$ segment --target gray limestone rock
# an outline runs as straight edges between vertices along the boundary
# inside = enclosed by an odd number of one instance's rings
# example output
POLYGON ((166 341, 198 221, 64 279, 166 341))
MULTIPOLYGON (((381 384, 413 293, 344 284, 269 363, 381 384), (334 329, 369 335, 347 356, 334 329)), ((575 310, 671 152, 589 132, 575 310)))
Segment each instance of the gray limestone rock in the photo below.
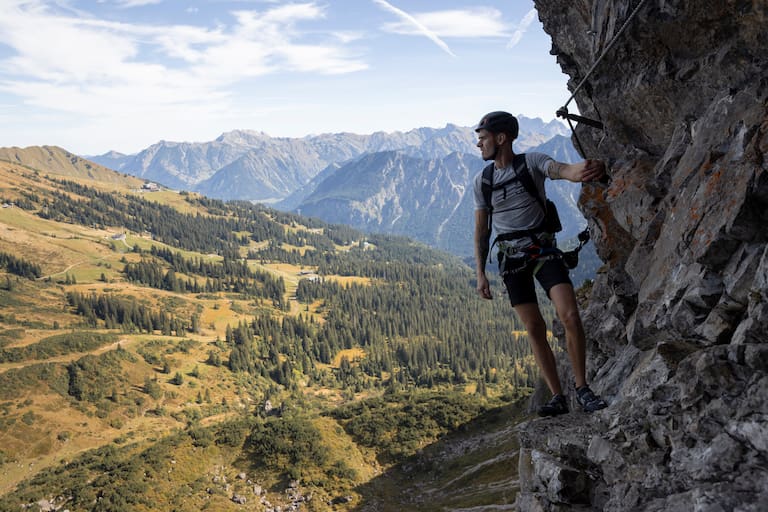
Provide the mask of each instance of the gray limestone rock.
POLYGON ((638 5, 637 13, 575 96, 580 113, 604 121, 604 133, 580 125, 576 130, 588 157, 611 161, 610 185, 584 185, 579 205, 589 220, 599 256, 605 261, 583 315, 588 338, 588 373, 594 389, 610 399, 610 408, 591 416, 571 412, 570 417, 536 421, 521 425, 521 493, 516 504, 521 511, 560 510, 566 505, 614 511, 633 510, 762 510, 768 507, 768 291, 768 37, 768 5, 764 2, 661 0, 535 0, 539 16, 553 40, 553 51, 574 90, 638 5))

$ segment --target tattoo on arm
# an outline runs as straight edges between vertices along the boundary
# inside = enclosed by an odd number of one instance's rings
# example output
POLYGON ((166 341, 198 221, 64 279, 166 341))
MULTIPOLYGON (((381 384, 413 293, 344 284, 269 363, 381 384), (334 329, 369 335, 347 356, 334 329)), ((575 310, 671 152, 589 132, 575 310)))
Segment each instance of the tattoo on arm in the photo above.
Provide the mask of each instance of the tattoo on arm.
POLYGON ((562 179, 562 171, 566 165, 559 162, 553 162, 549 168, 548 176, 552 179, 562 179))

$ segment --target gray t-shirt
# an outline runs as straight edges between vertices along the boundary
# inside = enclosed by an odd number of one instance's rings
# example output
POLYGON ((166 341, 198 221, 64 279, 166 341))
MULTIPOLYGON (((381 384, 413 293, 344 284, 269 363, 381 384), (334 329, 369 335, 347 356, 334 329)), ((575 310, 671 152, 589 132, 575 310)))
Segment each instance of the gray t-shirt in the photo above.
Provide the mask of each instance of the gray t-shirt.
MULTIPOLYGON (((518 178, 509 183, 502 189, 493 191, 491 199, 493 206, 492 227, 496 235, 535 228, 544 220, 544 213, 537 199, 530 195, 518 178)), ((545 188, 544 183, 551 165, 554 161, 551 157, 543 153, 525 153, 526 164, 541 197, 545 197, 545 188)), ((474 201, 476 210, 489 208, 482 193, 482 170, 474 177, 474 201)), ((493 180, 494 184, 500 184, 516 176, 511 164, 503 169, 495 169, 493 180)), ((509 243, 515 247, 520 248, 530 245, 531 239, 526 237, 509 243)), ((524 172, 520 168, 517 172, 524 172)))

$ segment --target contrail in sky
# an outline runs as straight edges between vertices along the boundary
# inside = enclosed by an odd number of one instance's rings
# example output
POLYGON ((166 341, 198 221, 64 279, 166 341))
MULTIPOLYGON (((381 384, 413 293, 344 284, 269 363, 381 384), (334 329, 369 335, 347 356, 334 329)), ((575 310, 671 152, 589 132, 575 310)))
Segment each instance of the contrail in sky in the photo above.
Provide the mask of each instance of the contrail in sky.
POLYGON ((456 57, 455 55, 444 41, 439 38, 436 34, 411 15, 383 0, 373 0, 373 2, 396 15, 417 28, 419 32, 434 42, 438 46, 451 56, 456 57))
POLYGON ((523 18, 517 27, 511 38, 507 44, 507 48, 511 48, 515 46, 519 43, 526 31, 530 25, 536 18, 537 12, 535 9, 531 9, 523 18))

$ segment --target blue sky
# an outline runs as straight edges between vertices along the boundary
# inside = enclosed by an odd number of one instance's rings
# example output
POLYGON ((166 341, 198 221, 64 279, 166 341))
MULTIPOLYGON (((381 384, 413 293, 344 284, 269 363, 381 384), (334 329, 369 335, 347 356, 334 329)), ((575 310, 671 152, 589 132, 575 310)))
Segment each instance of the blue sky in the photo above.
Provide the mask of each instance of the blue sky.
POLYGON ((111 149, 132 154, 160 140, 196 142, 208 141, 232 129, 259 130, 273 136, 297 137, 326 132, 368 133, 444 126, 448 123, 473 126, 485 112, 501 109, 549 121, 568 97, 567 80, 549 52, 551 45, 529 0, 364 0, 284 1, 270 0, 208 1, 116 0, 82 1, 0 0, 0 146, 58 145, 79 154, 101 154, 111 149))

